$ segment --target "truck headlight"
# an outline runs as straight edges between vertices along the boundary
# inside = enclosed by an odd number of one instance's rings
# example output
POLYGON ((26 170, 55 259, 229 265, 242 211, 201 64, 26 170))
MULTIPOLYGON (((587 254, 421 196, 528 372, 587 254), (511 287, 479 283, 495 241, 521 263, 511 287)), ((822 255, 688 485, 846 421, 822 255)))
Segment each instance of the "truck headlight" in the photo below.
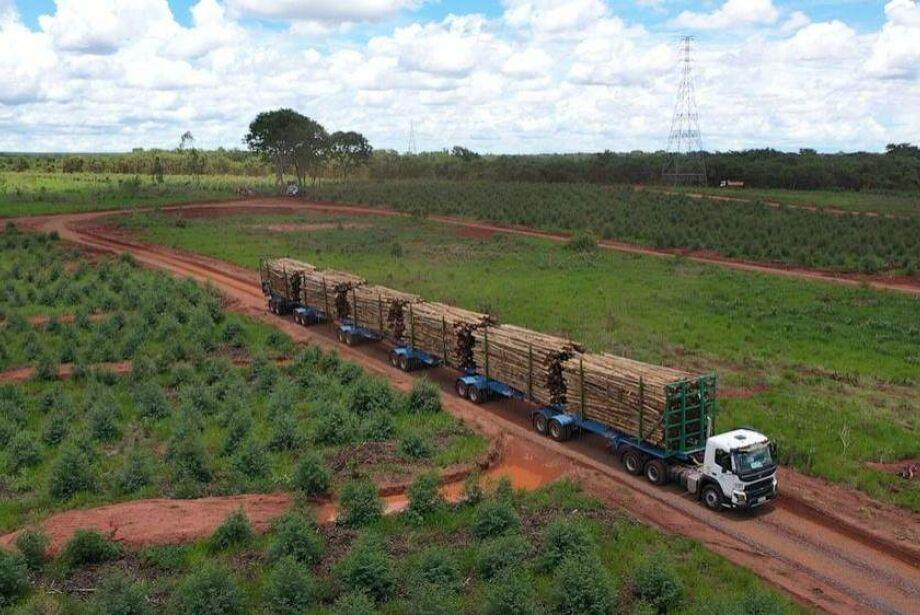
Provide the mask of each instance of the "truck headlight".
POLYGON ((734 491, 733 494, 737 502, 741 503, 745 503, 747 500, 747 494, 743 491, 734 491))

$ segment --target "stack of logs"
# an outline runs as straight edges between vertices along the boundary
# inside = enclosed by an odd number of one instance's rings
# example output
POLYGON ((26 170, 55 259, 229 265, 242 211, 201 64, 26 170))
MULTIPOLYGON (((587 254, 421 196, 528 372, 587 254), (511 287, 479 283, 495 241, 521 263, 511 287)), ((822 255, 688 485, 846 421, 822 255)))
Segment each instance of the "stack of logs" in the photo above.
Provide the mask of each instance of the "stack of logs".
POLYGON ((303 272, 315 272, 317 268, 307 263, 289 258, 271 259, 265 263, 265 267, 270 290, 292 301, 299 299, 299 288, 303 272))
POLYGON ((302 273, 300 300, 303 304, 323 311, 331 317, 341 319, 350 318, 352 310, 348 295, 350 290, 365 283, 364 279, 349 273, 332 270, 314 271, 316 270, 302 273))
POLYGON ((585 348, 573 341, 510 325, 500 325, 474 331, 473 336, 475 343, 473 349, 476 368, 488 377, 505 383, 527 394, 530 399, 542 404, 565 404, 567 399, 566 383, 563 377, 563 363, 581 355, 585 348))
POLYGON ((470 311, 441 303, 424 302, 406 306, 410 342, 416 347, 430 354, 443 358, 445 364, 461 370, 474 368, 473 349, 473 331, 494 323, 489 315, 470 311))
POLYGON ((689 373, 606 354, 602 355, 587 354, 567 360, 562 366, 569 397, 569 411, 616 428, 626 433, 639 434, 641 438, 657 446, 664 446, 663 417, 669 401, 667 386, 682 381, 688 381, 690 386, 697 387, 697 379, 689 373))
POLYGON ((397 341, 402 341, 408 333, 407 322, 408 306, 423 301, 418 296, 375 285, 360 285, 352 288, 351 295, 353 317, 356 324, 373 329, 397 341))

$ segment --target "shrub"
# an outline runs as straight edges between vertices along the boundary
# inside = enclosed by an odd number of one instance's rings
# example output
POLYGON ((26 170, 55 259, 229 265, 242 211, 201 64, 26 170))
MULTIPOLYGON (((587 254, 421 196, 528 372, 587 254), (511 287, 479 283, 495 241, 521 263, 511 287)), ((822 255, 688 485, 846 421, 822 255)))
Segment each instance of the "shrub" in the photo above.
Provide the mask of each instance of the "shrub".
POLYGON ((273 421, 283 415, 293 414, 295 405, 296 391, 293 385, 287 380, 281 380, 274 388, 268 400, 268 418, 273 421))
POLYGON ((539 612, 533 580, 529 574, 522 571, 509 571, 490 583, 486 592, 484 611, 485 615, 535 615, 539 612))
POLYGON ((8 446, 8 467, 13 472, 17 472, 22 469, 39 465, 42 460, 42 453, 41 444, 33 434, 29 432, 18 432, 12 439, 8 446))
POLYGON ((682 584, 676 573, 661 558, 656 558, 647 562, 636 570, 633 580, 633 592, 637 598, 651 605, 660 613, 665 613, 677 606, 681 599, 683 592, 682 584))
POLYGON ((544 542, 540 557, 540 568, 545 571, 552 570, 568 557, 585 557, 592 553, 596 545, 592 535, 583 524, 575 521, 560 519, 549 525, 544 533, 544 542))
POLYGON ((109 540, 97 531, 93 530, 78 529, 65 546, 60 557, 67 568, 72 569, 82 565, 102 563, 116 558, 122 553, 119 545, 109 540))
POLYGON ((322 557, 324 550, 323 538, 314 525, 307 517, 293 512, 283 516, 276 521, 274 531, 275 537, 268 551, 269 559, 276 560, 286 557, 290 557, 304 565, 312 565, 318 563, 322 557))
POLYGON ((331 476, 330 472, 321 458, 316 453, 310 453, 303 457, 297 467, 293 480, 294 487, 298 490, 309 496, 317 496, 327 494, 329 490, 331 480, 331 476))
POLYGON ((350 414, 343 409, 336 406, 332 406, 326 409, 316 417, 314 422, 313 441, 318 444, 333 445, 341 445, 352 441, 355 437, 355 426, 354 415, 350 414))
POLYGON ((481 483, 481 477, 478 471, 471 472, 464 481, 462 488, 463 502, 470 504, 477 504, 481 502, 484 494, 481 483))
POLYGON ((394 410, 395 398, 394 391, 387 382, 378 378, 368 377, 362 377, 355 381, 350 387, 347 404, 348 410, 353 413, 362 416, 378 412, 385 412, 390 413, 394 410))
POLYGON ((396 425, 392 415, 382 412, 377 412, 366 417, 362 423, 361 428, 362 439, 366 441, 379 442, 390 440, 394 436, 396 429, 396 425))
POLYGON ((227 434, 224 440, 223 450, 225 454, 231 454, 238 450, 240 443, 243 442, 251 431, 253 422, 251 417, 248 412, 239 411, 232 414, 227 421, 227 434))
POLYGON ((335 611, 336 615, 375 615, 377 612, 376 606, 373 601, 366 593, 358 591, 354 591, 342 596, 336 603, 335 611))
POLYGON ((473 524, 473 534, 480 539, 500 535, 511 532, 517 532, 521 526, 520 518, 511 504, 505 501, 489 500, 480 504, 476 511, 473 524))
POLYGON ((232 347, 235 348, 243 348, 245 345, 245 330, 239 322, 233 321, 232 320, 225 323, 221 332, 221 339, 232 347))
POLYGON ((408 490, 408 501, 409 499, 408 513, 417 517, 421 517, 433 512, 437 511, 443 508, 445 502, 439 491, 440 483, 440 478, 437 472, 428 472, 419 476, 410 486, 408 490))
POLYGON ((50 416, 42 434, 42 439, 46 445, 52 446, 56 446, 63 442, 70 430, 70 425, 72 420, 71 416, 62 412, 56 412, 50 416))
POLYGON ((480 546, 476 561, 477 569, 484 578, 492 578, 507 570, 513 569, 523 562, 529 551, 529 546, 526 539, 516 533, 487 540, 480 546))
POLYGON ((452 555, 444 549, 439 547, 432 547, 423 551, 415 565, 412 577, 415 585, 426 584, 433 584, 452 591, 458 590, 462 581, 461 575, 456 561, 452 555))
POLYGON ((55 460, 50 472, 49 491, 52 498, 58 500, 66 499, 77 493, 87 491, 95 491, 95 478, 90 456, 76 444, 64 448, 55 460))
POLYGON ((116 573, 107 577, 102 581, 96 598, 93 602, 100 613, 107 615, 145 615, 154 611, 147 602, 147 596, 140 584, 134 582, 122 573, 116 573))
POLYGON ((565 249, 572 252, 579 253, 592 253, 597 251, 598 247, 597 239, 594 235, 584 231, 578 231, 565 245, 565 249))
POLYGON ((20 533, 16 538, 15 543, 16 547, 20 552, 26 565, 30 570, 37 571, 42 569, 48 558, 47 549, 50 541, 46 533, 40 530, 27 530, 20 533))
POLYGON ((134 393, 134 398, 140 417, 149 420, 155 421, 169 416, 171 412, 171 407, 164 391, 156 382, 146 382, 137 386, 134 393))
POLYGON ((296 418, 289 414, 284 414, 275 419, 272 426, 272 433, 269 440, 268 446, 271 450, 278 451, 287 451, 298 450, 304 446, 306 439, 296 418))
POLYGON ((341 514, 339 519, 341 523, 351 526, 360 526, 374 522, 382 516, 383 506, 378 494, 378 487, 371 480, 354 480, 345 484, 340 499, 341 514))
POLYGON ((123 468, 115 474, 115 482, 119 491, 124 494, 133 493, 151 484, 154 479, 154 460, 152 456, 139 446, 134 446, 127 456, 123 468))
POLYGON ((242 614, 246 611, 244 595, 229 572, 225 569, 209 563, 203 568, 191 574, 179 585, 176 595, 176 611, 188 615, 231 615, 242 614))
POLYGON ((410 412, 421 413, 428 413, 439 412, 442 410, 441 401, 441 392, 437 384, 426 378, 423 377, 415 381, 409 394, 407 400, 407 407, 410 412))
POLYGON ((265 392, 270 391, 280 378, 280 369, 269 359, 265 355, 260 355, 255 358, 250 366, 249 375, 249 379, 258 390, 265 392))
POLYGON ((59 367, 57 359, 49 352, 46 351, 41 353, 37 360, 35 376, 38 380, 49 382, 55 381, 58 376, 58 369, 59 367))
POLYGON ((570 557, 563 561, 556 569, 551 600, 553 612, 563 615, 606 615, 612 611, 614 606, 614 593, 606 570, 596 556, 587 557, 570 557))
POLYGON ((0 608, 14 604, 29 592, 30 586, 26 564, 23 558, 0 549, 0 608))
POLYGON ((455 592, 437 585, 429 584, 423 584, 413 588, 410 593, 409 612, 427 615, 451 615, 462 612, 459 598, 455 592))
POLYGON ((199 436, 191 427, 185 426, 179 428, 170 441, 167 450, 166 458, 172 465, 173 479, 176 483, 195 482, 208 482, 211 478, 211 472, 209 468, 207 453, 199 436))
POLYGON ((356 381, 364 375, 363 369, 358 365, 354 363, 346 361, 343 361, 336 371, 336 378, 344 385, 348 385, 356 381))
POLYGON ((421 436, 413 433, 408 435, 401 440, 400 445, 400 453, 411 459, 426 459, 431 457, 433 453, 433 448, 429 441, 425 439, 421 436))
POLYGON ((248 543, 253 536, 253 531, 247 516, 242 509, 238 509, 226 517, 222 524, 218 527, 209 539, 209 548, 213 551, 219 551, 242 545, 248 543))
POLYGON ((90 431, 95 439, 101 442, 109 442, 113 441, 119 437, 120 433, 117 423, 117 419, 118 409, 114 404, 105 402, 97 402, 94 406, 89 416, 90 431))
POLYGON ((283 558, 274 567, 269 574, 266 584, 263 600, 270 612, 283 614, 292 613, 301 613, 312 604, 314 593, 314 582, 310 575, 298 562, 291 558, 283 558))
POLYGON ((376 539, 364 539, 356 542, 342 562, 339 569, 339 574, 344 586, 368 593, 373 598, 378 602, 386 601, 392 594, 396 586, 396 579, 393 572, 395 566, 392 560, 376 539))
POLYGON ((265 449, 252 438, 247 438, 239 447, 238 452, 234 458, 233 463, 234 468, 244 475, 250 478, 263 478, 269 475, 269 461, 265 449))

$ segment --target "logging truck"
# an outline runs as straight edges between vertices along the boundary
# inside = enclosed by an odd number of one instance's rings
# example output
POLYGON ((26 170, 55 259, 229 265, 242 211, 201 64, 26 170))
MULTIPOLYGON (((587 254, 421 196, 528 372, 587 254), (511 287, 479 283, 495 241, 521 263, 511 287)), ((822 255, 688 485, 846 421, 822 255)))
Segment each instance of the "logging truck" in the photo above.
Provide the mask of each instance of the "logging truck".
POLYGON ((348 345, 386 339, 395 343, 389 354, 391 365, 405 371, 444 364, 461 372, 453 386, 457 395, 479 405, 495 397, 522 399, 535 405, 530 417, 534 430, 561 443, 584 432, 600 435, 630 474, 642 475, 655 486, 674 482, 712 509, 759 507, 777 497, 776 449, 767 437, 751 429, 737 429, 720 434, 712 433, 716 410, 716 375, 695 374, 606 354, 589 353, 577 342, 497 322, 491 316, 421 299, 417 296, 374 285, 347 272, 324 270, 290 259, 263 259, 260 265, 262 288, 273 314, 293 314, 296 322, 305 326, 331 321, 335 324, 339 341, 348 345))

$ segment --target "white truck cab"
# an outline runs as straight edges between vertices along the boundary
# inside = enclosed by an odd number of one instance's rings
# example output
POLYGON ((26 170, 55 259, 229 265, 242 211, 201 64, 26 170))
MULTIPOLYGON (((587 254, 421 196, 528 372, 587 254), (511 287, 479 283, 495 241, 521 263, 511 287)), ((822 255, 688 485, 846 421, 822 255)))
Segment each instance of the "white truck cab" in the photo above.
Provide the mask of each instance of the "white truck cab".
POLYGON ((708 508, 717 509, 726 507, 751 508, 759 506, 776 497, 777 491, 775 448, 766 436, 758 432, 746 429, 738 429, 712 436, 707 439, 702 466, 698 466, 694 488, 708 508))

